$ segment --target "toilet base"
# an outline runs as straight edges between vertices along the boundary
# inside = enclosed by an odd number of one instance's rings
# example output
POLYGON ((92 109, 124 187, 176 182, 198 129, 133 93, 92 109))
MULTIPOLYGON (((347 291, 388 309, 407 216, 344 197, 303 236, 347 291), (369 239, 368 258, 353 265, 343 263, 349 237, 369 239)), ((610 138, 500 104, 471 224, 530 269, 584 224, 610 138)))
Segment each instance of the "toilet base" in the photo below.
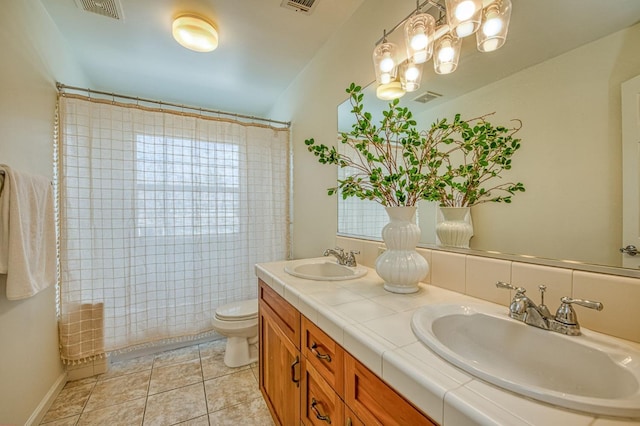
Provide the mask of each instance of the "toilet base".
POLYGON ((258 361, 257 335, 253 338, 235 337, 227 337, 227 341, 224 359, 225 365, 232 368, 244 366, 258 361))

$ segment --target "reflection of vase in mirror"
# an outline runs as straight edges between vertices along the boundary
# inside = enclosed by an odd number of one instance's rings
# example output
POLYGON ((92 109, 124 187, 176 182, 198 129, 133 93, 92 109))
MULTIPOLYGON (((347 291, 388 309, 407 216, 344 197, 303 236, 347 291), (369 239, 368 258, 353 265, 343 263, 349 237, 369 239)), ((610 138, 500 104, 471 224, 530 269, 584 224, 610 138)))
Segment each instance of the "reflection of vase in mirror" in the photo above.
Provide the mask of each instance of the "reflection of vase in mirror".
POLYGON ((470 207, 439 207, 438 222, 436 226, 436 234, 440 245, 451 247, 469 248, 469 241, 473 235, 473 226, 471 216, 470 207))
POLYGON ((419 290, 418 283, 426 277, 429 269, 427 261, 415 250, 420 237, 420 229, 415 222, 416 206, 402 206, 400 207, 385 207, 390 221, 382 230, 382 236, 387 249, 376 260, 376 272, 385 281, 384 286, 385 290, 395 293, 413 293, 419 290))

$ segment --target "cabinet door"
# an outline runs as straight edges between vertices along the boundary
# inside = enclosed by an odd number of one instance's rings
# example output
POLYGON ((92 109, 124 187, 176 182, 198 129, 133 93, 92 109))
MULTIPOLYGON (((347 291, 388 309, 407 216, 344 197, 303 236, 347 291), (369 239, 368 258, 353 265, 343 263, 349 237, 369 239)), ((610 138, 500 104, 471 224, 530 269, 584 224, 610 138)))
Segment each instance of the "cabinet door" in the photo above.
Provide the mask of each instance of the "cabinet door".
POLYGON ((431 426, 437 425, 418 410, 368 369, 350 355, 346 353, 345 358, 345 403, 365 425, 403 426, 407 425, 418 426, 422 425, 431 426))
POLYGON ((267 305, 261 296, 259 306, 259 381, 260 389, 274 421, 278 425, 286 426, 299 424, 300 414, 300 397, 301 361, 300 352, 287 336, 280 326, 282 322, 280 317, 267 305))
POLYGON ((366 426, 365 423, 360 420, 350 408, 345 405, 345 415, 346 417, 345 422, 345 426, 366 426))
POLYGON ((308 426, 325 426, 329 425, 336 426, 340 426, 344 425, 344 404, 331 386, 324 380, 320 374, 306 358, 303 358, 302 400, 301 413, 301 420, 303 425, 308 426))

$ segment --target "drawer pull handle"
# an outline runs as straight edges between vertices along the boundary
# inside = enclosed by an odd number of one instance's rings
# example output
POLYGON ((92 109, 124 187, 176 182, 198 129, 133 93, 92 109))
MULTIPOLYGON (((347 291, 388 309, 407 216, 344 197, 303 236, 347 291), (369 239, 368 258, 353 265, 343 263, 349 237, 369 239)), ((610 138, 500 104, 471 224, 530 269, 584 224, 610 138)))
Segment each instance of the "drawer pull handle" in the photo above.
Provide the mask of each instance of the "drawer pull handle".
POLYGON ((299 387, 300 380, 298 379, 296 379, 296 368, 295 370, 296 365, 300 363, 300 360, 298 356, 297 355, 295 360, 291 365, 291 379, 295 384, 296 382, 296 386, 299 387))
POLYGON ((331 420, 329 416, 327 415, 322 415, 318 409, 317 407, 318 403, 315 399, 316 398, 312 398, 311 408, 314 412, 317 419, 327 422, 329 424, 331 424, 331 420))
POLYGON ((313 342, 312 346, 311 344, 311 351, 317 358, 331 362, 331 358, 330 355, 326 354, 321 354, 323 353, 318 352, 317 348, 318 346, 316 342, 313 342))

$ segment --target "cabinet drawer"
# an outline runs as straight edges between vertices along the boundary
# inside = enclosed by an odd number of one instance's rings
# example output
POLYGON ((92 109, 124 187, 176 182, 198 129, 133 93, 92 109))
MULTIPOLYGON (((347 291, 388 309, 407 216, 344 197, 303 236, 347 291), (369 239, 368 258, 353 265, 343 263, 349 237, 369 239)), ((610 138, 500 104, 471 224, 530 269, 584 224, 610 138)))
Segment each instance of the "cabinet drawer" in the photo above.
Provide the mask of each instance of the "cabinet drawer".
POLYGON ((342 399, 344 395, 344 367, 343 369, 344 352, 343 348, 330 337, 304 316, 302 316, 302 352, 304 356, 308 361, 323 378, 338 394, 342 399))
POLYGON ((272 320, 276 323, 283 333, 294 345, 298 349, 300 349, 300 313, 277 293, 261 280, 259 280, 259 309, 267 311, 272 320))
POLYGON ((423 414, 379 378, 362 364, 347 353, 345 357, 345 403, 361 421, 368 425, 402 426, 407 425, 417 426, 421 425, 432 426, 438 425, 423 414))
POLYGON ((319 373, 307 359, 303 358, 302 362, 303 366, 302 390, 303 394, 301 400, 301 421, 304 426, 325 426, 329 425, 336 426, 344 425, 344 403, 328 383, 323 379, 319 373))

